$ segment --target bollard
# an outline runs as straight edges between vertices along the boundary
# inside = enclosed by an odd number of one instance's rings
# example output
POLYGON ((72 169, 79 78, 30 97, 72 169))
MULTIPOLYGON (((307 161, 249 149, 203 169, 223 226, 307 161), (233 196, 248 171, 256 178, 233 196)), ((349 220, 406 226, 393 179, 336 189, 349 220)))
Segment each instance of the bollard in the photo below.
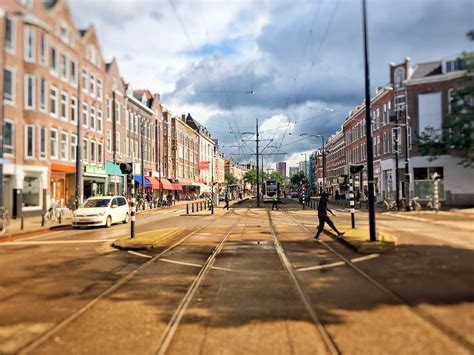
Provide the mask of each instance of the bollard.
POLYGON ((214 205, 212 202, 211 207, 211 213, 213 216, 214 212, 214 205))
POLYGON ((24 217, 22 212, 21 219, 21 230, 25 229, 24 228, 24 217))
POLYGON ((203 204, 201 200, 200 205, 200 209, 202 212, 203 208, 203 204))
POLYGON ((194 209, 194 203, 192 203, 192 211, 190 212, 194 213, 195 212, 194 209))
POLYGON ((350 191, 349 195, 350 203, 351 221, 352 229, 356 228, 355 227, 355 211, 354 200, 353 181, 353 175, 350 176, 350 180, 349 191, 350 191))
POLYGON ((59 219, 58 217, 59 224, 62 224, 62 214, 63 213, 59 212, 59 219))
POLYGON ((186 204, 186 214, 189 214, 189 206, 190 205, 186 204))

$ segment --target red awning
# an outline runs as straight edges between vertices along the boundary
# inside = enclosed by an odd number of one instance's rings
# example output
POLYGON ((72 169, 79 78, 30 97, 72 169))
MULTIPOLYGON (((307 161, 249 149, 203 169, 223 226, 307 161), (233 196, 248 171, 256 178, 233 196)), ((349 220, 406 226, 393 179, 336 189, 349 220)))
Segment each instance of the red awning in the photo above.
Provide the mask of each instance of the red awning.
POLYGON ((176 183, 171 183, 171 184, 173 188, 173 190, 180 191, 184 190, 183 189, 181 185, 176 183))
POLYGON ((166 179, 160 179, 161 185, 162 185, 162 189, 167 190, 173 190, 173 187, 171 182, 170 182, 166 179))
POLYGON ((159 180, 153 177, 145 177, 146 180, 152 184, 152 188, 153 190, 157 190, 161 187, 160 186, 159 180))

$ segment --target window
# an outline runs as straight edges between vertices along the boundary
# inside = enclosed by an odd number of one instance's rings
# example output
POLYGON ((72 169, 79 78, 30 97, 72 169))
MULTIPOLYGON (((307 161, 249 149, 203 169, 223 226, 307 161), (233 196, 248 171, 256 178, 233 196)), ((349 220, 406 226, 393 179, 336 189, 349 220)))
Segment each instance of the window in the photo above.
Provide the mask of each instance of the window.
POLYGON ((87 70, 84 69, 82 72, 82 90, 86 93, 88 93, 88 74, 87 70))
POLYGON ((381 135, 377 136, 377 155, 380 155, 381 144, 380 140, 380 136, 381 135))
POLYGON ((54 87, 51 87, 50 92, 50 115, 53 117, 57 117, 58 115, 58 89, 54 87))
POLYGON ((82 160, 87 162, 89 158, 89 147, 88 145, 89 143, 88 139, 83 139, 83 155, 82 160))
POLYGON ((418 94, 418 121, 419 133, 423 133, 428 127, 436 129, 442 129, 442 119, 443 115, 442 104, 442 97, 441 92, 432 92, 434 93, 418 94))
POLYGON ((55 47, 51 47, 50 52, 50 68, 53 73, 57 73, 57 52, 55 47))
POLYGON ((116 106, 116 121, 119 125, 121 120, 120 118, 121 110, 120 105, 117 101, 116 106))
POLYGON ((14 104, 15 100, 15 78, 14 71, 7 68, 4 68, 3 85, 3 98, 6 103, 14 104))
POLYGON ((61 95, 61 119, 67 120, 69 118, 67 117, 68 109, 67 111, 68 95, 64 92, 62 92, 61 95))
POLYGON ((25 109, 30 110, 34 110, 35 108, 35 91, 36 79, 33 75, 29 74, 25 74, 24 87, 25 91, 24 95, 24 105, 25 109))
POLYGON ((4 154, 7 155, 13 155, 14 153, 14 121, 7 119, 4 120, 3 131, 3 146, 4 154))
POLYGON ((102 101, 103 93, 103 83, 101 79, 97 79, 97 99, 100 101, 102 101))
POLYGON ((97 146, 97 161, 98 165, 102 165, 103 163, 103 145, 102 143, 98 143, 97 146))
POLYGON ((78 110, 77 105, 78 104, 77 99, 76 97, 71 96, 70 106, 71 120, 72 123, 77 123, 78 114, 78 110))
POLYGON ((97 131, 101 133, 103 132, 103 119, 102 112, 101 110, 97 110, 97 131))
POLYGON ((126 154, 125 152, 126 157, 129 157, 130 155, 130 151, 129 140, 126 136, 125 142, 125 146, 126 154))
POLYGON ((403 87, 403 82, 405 78, 405 70, 403 67, 399 67, 395 70, 394 74, 394 78, 395 88, 398 89, 403 87))
POLYGON ((388 145, 387 134, 385 131, 383 134, 383 154, 386 154, 388 151, 388 145))
POLYGON ((46 35, 43 31, 40 35, 40 53, 39 60, 40 64, 45 65, 47 64, 47 44, 46 35))
POLYGON ((13 53, 15 52, 16 44, 15 37, 16 33, 15 22, 14 18, 10 17, 11 16, 6 16, 5 25, 5 49, 10 52, 13 53))
POLYGON ((63 54, 61 54, 60 57, 60 74, 62 79, 66 81, 67 81, 67 59, 65 55, 63 54))
POLYGON ((394 98, 394 102, 395 110, 404 110, 405 106, 405 96, 403 95, 399 95, 401 96, 397 96, 394 98))
POLYGON ((388 123, 387 114, 387 106, 385 103, 383 106, 383 125, 387 124, 388 123))
POLYGON ((70 77, 71 83, 74 87, 75 86, 77 85, 77 64, 75 61, 71 61, 70 64, 70 77))
MULTIPOLYGON (((106 148, 108 152, 111 152, 112 150, 112 132, 111 130, 107 130, 107 139, 106 148)), ((128 157, 128 154, 127 155, 128 157)))
POLYGON ((65 161, 68 160, 68 154, 69 150, 68 143, 68 133, 66 132, 62 132, 61 135, 61 159, 65 161))
POLYGON ((118 132, 116 132, 116 152, 119 153, 120 153, 120 133, 118 132))
POLYGON ((95 107, 91 106, 90 111, 90 126, 91 130, 95 130, 96 126, 96 111, 95 107))
POLYGON ((50 133, 50 155, 51 159, 58 159, 58 130, 53 128, 51 128, 50 133))
POLYGON ((111 121, 112 115, 112 100, 113 99, 109 98, 107 100, 107 120, 110 121, 111 121))
POLYGON ((95 96, 96 94, 96 80, 95 78, 91 73, 89 81, 90 83, 90 92, 91 96, 95 96))
POLYGON ((40 207, 40 178, 31 176, 25 176, 23 180, 22 200, 25 207, 40 207))
POLYGON ((41 127, 40 130, 40 159, 46 159, 47 157, 47 128, 45 127, 41 127))
POLYGON ((87 128, 88 128, 89 123, 88 116, 88 105, 87 103, 83 103, 83 126, 87 128))
POLYGON ((35 60, 35 36, 36 32, 35 29, 30 26, 25 26, 24 29, 24 57, 25 61, 32 62, 36 61, 35 60))
POLYGON ((96 142, 94 141, 90 141, 90 162, 93 164, 95 164, 96 160, 96 142))
POLYGON ((71 137, 70 155, 71 161, 76 161, 77 150, 77 146, 78 142, 77 135, 72 134, 71 137))
POLYGON ((34 159, 35 155, 35 151, 34 150, 35 146, 35 142, 34 125, 28 124, 29 125, 25 125, 25 159, 34 159))
POLYGON ((47 111, 47 84, 46 80, 42 78, 40 81, 40 103, 39 107, 40 111, 45 112, 47 111))
POLYGON ((392 153, 396 153, 396 149, 395 148, 398 143, 398 149, 400 152, 401 144, 401 131, 399 127, 395 128, 392 128, 392 133, 391 131, 392 137, 392 153))

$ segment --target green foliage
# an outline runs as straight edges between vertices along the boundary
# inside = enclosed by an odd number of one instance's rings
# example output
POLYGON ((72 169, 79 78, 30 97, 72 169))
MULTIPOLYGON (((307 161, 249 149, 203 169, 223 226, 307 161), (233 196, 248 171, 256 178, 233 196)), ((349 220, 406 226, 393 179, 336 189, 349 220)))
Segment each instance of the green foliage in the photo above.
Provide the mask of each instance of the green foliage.
POLYGON ((305 175, 304 172, 300 171, 293 175, 290 180, 293 185, 300 185, 300 183, 304 183, 303 184, 307 183, 308 180, 305 175))
MULTIPOLYGON (((474 104, 474 85, 473 80, 469 80, 469 84, 452 91, 451 113, 444 119, 442 130, 430 128, 427 128, 422 134, 417 137, 417 146, 420 150, 422 154, 431 156, 431 160, 437 159, 440 155, 447 154, 451 154, 461 157, 460 163, 465 167, 474 167, 474 149, 473 145, 474 135, 474 104)), ((474 75, 474 52, 463 54, 463 58, 466 62, 466 67, 469 76, 474 75)), ((474 31, 472 31, 467 35, 474 41, 474 31)))
POLYGON ((276 180, 281 184, 279 185, 283 185, 285 181, 285 179, 282 175, 277 172, 272 172, 269 177, 269 179, 276 180))
POLYGON ((233 185, 238 183, 238 179, 231 173, 229 172, 225 172, 225 180, 226 180, 228 185, 233 185))

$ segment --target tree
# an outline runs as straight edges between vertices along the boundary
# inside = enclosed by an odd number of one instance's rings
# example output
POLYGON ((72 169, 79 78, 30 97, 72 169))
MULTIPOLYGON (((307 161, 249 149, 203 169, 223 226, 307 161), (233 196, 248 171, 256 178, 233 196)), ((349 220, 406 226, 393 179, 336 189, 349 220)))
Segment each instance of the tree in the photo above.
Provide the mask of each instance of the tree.
POLYGON ((276 180, 281 184, 279 185, 283 185, 285 181, 285 178, 279 173, 275 171, 270 174, 269 179, 276 180))
POLYGON ((308 181, 304 173, 305 172, 299 171, 301 172, 298 172, 291 177, 291 183, 294 185, 298 185, 298 187, 301 183, 305 184, 308 181))
MULTIPOLYGON (((473 145, 474 135, 474 84, 472 79, 467 84, 452 91, 451 111, 444 121, 441 129, 436 129, 429 127, 417 137, 417 146, 423 155, 429 155, 431 160, 437 159, 440 155, 447 154, 451 154, 461 157, 460 164, 466 167, 474 167, 474 149, 473 145)), ((474 52, 465 52, 462 56, 466 64, 467 75, 471 78, 474 74, 474 52)), ((470 31, 467 36, 474 41, 474 31, 470 31)))
POLYGON ((233 185, 238 183, 238 179, 231 173, 229 172, 225 172, 225 180, 226 180, 228 185, 233 185))

